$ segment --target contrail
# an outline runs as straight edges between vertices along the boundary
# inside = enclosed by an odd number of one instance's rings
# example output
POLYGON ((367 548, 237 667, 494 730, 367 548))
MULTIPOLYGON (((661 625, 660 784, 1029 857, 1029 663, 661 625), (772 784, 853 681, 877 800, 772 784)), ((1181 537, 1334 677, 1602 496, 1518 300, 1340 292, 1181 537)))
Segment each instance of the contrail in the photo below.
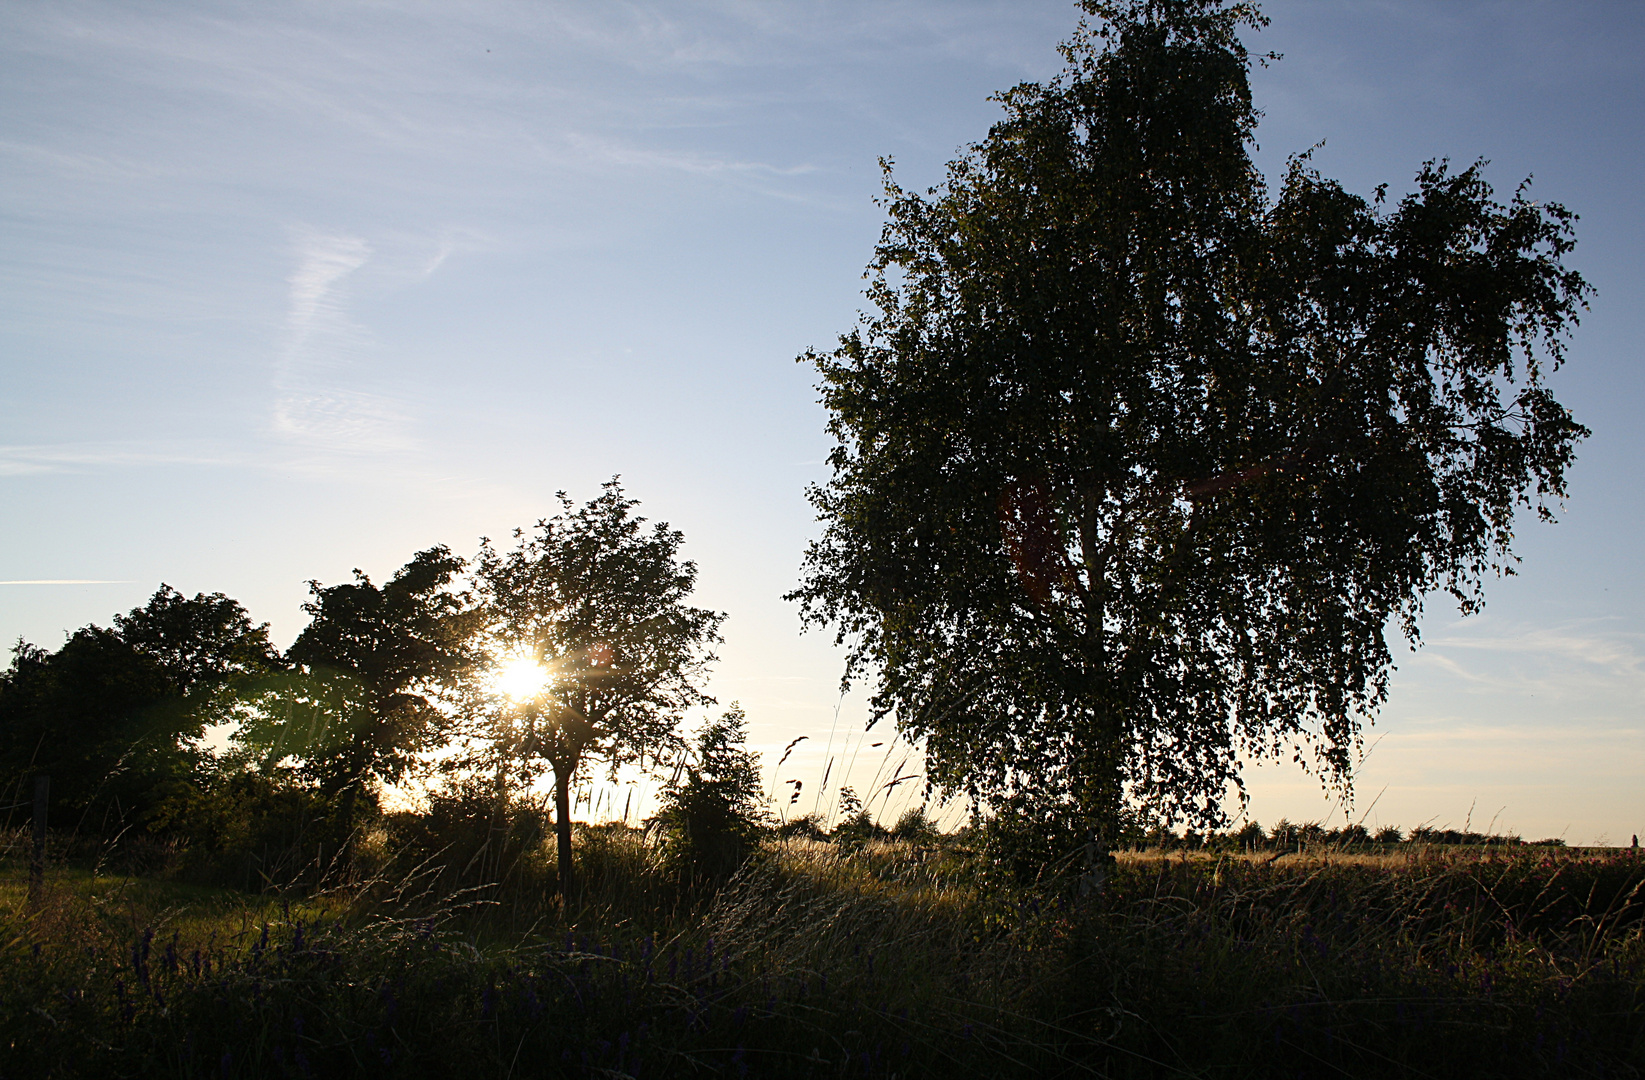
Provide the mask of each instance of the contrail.
POLYGON ((136 583, 132 580, 82 579, 32 579, 30 580, 0 580, 0 585, 80 585, 103 584, 117 584, 136 583))

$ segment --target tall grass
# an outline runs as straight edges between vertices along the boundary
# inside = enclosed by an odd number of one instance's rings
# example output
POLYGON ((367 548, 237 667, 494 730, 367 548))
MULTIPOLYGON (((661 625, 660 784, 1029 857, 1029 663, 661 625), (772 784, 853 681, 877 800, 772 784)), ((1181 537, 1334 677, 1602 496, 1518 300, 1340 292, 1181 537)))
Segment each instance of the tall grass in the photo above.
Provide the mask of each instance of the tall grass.
POLYGON ((1521 851, 1465 855, 1433 848, 1380 857, 1129 855, 1121 858, 1102 896, 1082 898, 1058 882, 1002 887, 975 854, 950 843, 774 841, 717 894, 683 891, 638 833, 606 828, 579 835, 582 893, 575 907, 561 911, 527 865, 504 886, 431 891, 381 879, 300 902, 57 870, 41 910, 25 909, 20 864, 8 863, 0 888, 0 1076, 899 1076, 1638 1076, 1645 1070, 1645 864, 1626 853, 1521 851))

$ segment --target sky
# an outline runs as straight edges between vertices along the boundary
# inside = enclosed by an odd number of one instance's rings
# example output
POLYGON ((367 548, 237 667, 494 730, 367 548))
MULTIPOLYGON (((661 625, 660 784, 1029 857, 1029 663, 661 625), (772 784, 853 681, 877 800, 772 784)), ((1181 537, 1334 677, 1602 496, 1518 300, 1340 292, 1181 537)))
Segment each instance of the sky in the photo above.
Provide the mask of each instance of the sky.
MULTIPOLYGON (((862 271, 881 229, 879 158, 890 158, 903 185, 923 189, 1000 115, 991 93, 1054 74, 1077 11, 1064 0, 855 0, 140 2, 13 0, 0 7, 0 637, 56 647, 70 630, 140 605, 160 584, 234 596, 285 645, 301 629, 307 582, 388 577, 416 551, 441 543, 462 554, 555 511, 557 490, 584 501, 616 474, 647 515, 681 529, 700 571, 698 602, 729 614, 710 693, 743 704, 768 767, 803 734, 771 786, 802 780, 801 809, 829 809, 842 781, 866 794, 918 764, 884 727, 865 733, 862 695, 840 695, 841 654, 787 603, 806 541, 820 532, 803 490, 827 478, 825 417, 800 352, 830 346, 864 307, 862 271)), ((1624 2, 1266 2, 1272 25, 1247 41, 1283 57, 1254 71, 1260 165, 1271 180, 1311 145, 1318 168, 1359 193, 1407 191, 1425 159, 1485 160, 1500 195, 1533 176, 1532 196, 1579 212, 1576 266, 1598 290, 1552 388, 1594 434, 1580 448, 1561 522, 1518 530, 1519 574, 1490 584, 1485 612, 1467 619, 1433 598, 1418 651, 1399 647, 1392 696, 1368 734, 1351 807, 1287 764, 1250 770, 1250 817, 1502 830, 1578 843, 1623 843, 1645 828, 1645 500, 1635 465, 1645 455, 1640 178, 1645 175, 1645 7, 1624 2)), ((920 793, 907 782, 874 803, 891 817, 920 793)))

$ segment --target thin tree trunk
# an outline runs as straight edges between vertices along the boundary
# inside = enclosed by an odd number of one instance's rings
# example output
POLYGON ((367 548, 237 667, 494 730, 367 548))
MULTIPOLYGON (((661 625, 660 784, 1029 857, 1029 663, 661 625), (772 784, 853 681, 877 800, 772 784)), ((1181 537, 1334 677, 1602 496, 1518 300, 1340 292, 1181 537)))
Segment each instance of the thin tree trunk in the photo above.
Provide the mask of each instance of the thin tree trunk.
POLYGON ((555 797, 556 801, 555 822, 557 845, 559 880, 563 909, 569 911, 573 889, 572 838, 570 811, 569 781, 572 768, 555 766, 555 797))
MULTIPOLYGON (((47 832, 47 816, 49 800, 50 776, 43 774, 34 777, 32 822, 33 830, 33 840, 28 879, 28 904, 31 909, 37 909, 42 903, 47 832)), ((1635 848, 1639 847, 1636 839, 1635 848)))

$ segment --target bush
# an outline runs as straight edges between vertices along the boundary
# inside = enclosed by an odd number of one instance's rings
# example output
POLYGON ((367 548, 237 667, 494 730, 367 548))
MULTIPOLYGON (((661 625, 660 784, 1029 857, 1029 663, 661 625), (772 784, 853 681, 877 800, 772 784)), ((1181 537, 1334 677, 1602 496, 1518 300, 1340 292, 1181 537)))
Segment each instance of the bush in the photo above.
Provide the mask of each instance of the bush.
POLYGON ((775 833, 779 838, 787 840, 800 839, 821 841, 827 839, 828 834, 822 823, 820 815, 816 813, 809 813, 799 817, 787 820, 775 827, 775 833))
POLYGON ((472 776, 430 793, 426 814, 400 813, 389 818, 389 836, 400 871, 434 870, 444 888, 495 884, 516 876, 527 853, 535 853, 549 834, 550 824, 546 810, 535 802, 500 796, 494 784, 472 776))
POLYGON ((202 783, 174 785, 159 805, 153 819, 154 829, 182 840, 181 871, 190 879, 254 890, 265 888, 313 888, 351 876, 353 869, 344 857, 352 836, 332 800, 312 786, 300 782, 290 770, 269 768, 262 770, 232 769, 207 777, 202 783))
POLYGON ((1025 799, 1016 799, 1008 802, 982 824, 981 835, 983 854, 991 877, 1026 884, 1073 869, 1089 838, 1089 828, 1085 818, 1071 807, 1060 804, 1034 804, 1025 799))
POLYGON ((746 750, 746 721, 742 710, 734 705, 721 719, 709 723, 698 736, 684 770, 684 782, 664 791, 662 808, 653 820, 661 836, 664 867, 687 884, 717 884, 731 877, 755 849, 769 823, 759 776, 758 755, 746 750))
POLYGON ((912 807, 904 812, 890 831, 890 835, 896 839, 908 842, 925 844, 937 841, 941 835, 935 823, 931 821, 923 805, 918 807, 912 807))

